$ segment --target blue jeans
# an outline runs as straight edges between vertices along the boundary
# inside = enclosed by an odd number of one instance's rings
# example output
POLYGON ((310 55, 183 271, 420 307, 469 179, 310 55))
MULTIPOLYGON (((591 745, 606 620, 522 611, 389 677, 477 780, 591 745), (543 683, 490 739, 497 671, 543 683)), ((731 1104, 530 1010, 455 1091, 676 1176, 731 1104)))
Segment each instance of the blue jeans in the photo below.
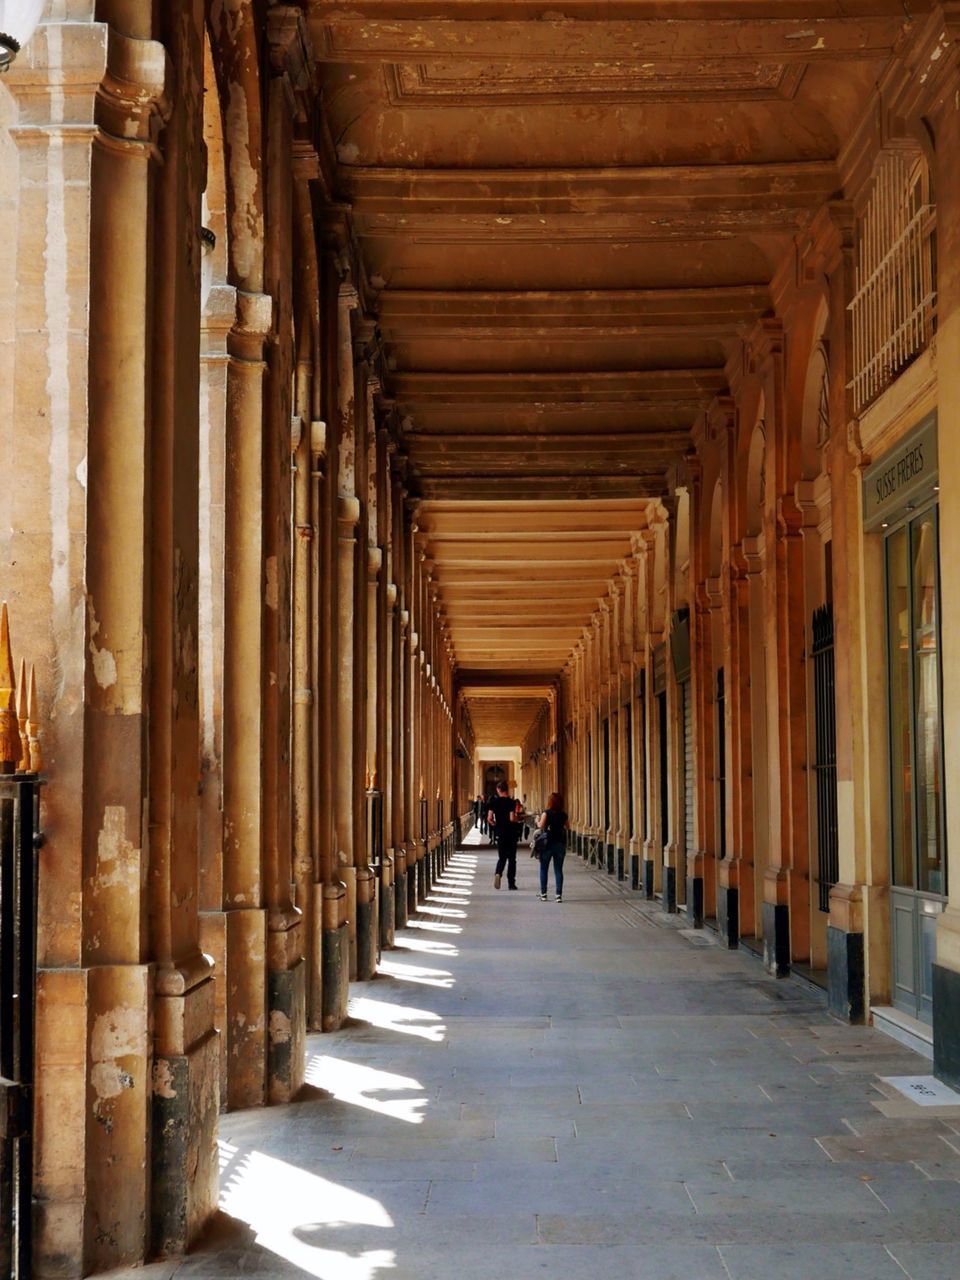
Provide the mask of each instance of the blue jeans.
POLYGON ((545 895, 547 891, 548 869, 552 858, 554 865, 554 875, 557 895, 561 895, 563 887, 563 865, 565 857, 566 849, 564 844, 554 844, 549 846, 539 855, 540 867, 540 892, 545 895))

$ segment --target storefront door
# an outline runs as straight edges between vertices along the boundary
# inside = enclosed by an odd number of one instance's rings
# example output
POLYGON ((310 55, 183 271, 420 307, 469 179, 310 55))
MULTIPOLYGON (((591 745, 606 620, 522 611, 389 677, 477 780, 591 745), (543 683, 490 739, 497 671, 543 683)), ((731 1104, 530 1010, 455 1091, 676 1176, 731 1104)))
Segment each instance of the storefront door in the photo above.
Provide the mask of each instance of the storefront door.
POLYGON ((932 1018, 932 975, 937 917, 945 905, 945 845, 942 746, 937 507, 933 504, 889 531, 885 538, 889 680, 892 873, 891 877, 893 1001, 897 1007, 929 1023, 932 1018))

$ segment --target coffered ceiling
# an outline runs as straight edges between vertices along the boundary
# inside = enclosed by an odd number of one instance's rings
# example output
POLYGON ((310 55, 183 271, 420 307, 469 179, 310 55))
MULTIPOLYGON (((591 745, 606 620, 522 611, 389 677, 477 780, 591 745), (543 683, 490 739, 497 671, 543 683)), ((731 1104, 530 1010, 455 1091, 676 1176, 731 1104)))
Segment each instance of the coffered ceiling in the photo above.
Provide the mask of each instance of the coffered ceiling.
MULTIPOLYGON (((838 156, 890 53, 929 4, 919 0, 489 0, 312 0, 308 7, 338 172, 339 196, 349 207, 362 258, 364 294, 378 315, 388 369, 386 392, 396 411, 458 663, 462 669, 557 674, 641 523, 649 500, 668 491, 690 446, 695 418, 727 384, 726 366, 745 333, 770 309, 770 279, 812 211, 839 192, 838 156)), ((501 701, 497 715, 515 727, 531 708, 509 711, 501 701)))

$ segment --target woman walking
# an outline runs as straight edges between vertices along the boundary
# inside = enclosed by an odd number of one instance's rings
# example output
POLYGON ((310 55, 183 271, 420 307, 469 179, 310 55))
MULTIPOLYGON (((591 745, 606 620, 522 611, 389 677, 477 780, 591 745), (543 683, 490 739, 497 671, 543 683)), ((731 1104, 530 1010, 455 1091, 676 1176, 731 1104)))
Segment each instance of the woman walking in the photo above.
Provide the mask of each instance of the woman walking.
POLYGON ((563 878, 563 865, 566 849, 566 830, 568 826, 568 816, 563 807, 563 799, 560 793, 555 792, 550 795, 546 808, 537 821, 537 828, 547 836, 539 851, 540 869, 540 890, 539 897, 541 901, 547 901, 547 882, 549 863, 553 859, 557 902, 562 902, 563 878))

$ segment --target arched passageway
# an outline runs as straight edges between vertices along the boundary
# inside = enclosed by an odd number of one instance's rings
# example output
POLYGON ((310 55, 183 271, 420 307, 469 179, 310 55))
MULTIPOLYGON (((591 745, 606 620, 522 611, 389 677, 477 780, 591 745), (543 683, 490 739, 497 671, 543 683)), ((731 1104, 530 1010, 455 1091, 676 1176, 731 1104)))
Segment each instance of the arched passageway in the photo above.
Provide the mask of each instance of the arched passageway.
POLYGON ((6 838, 29 829, 38 785, 43 844, 3 856, 16 884, 38 883, 35 980, 31 929, 4 932, 0 1067, 13 1117, 0 1157, 0 1211, 36 1276, 77 1276, 184 1252, 204 1232, 218 1206, 217 1132, 239 1134, 251 1109, 294 1104, 323 1035, 334 1065, 357 1033, 348 1013, 350 982, 397 988, 400 960, 467 865, 459 844, 499 779, 535 814, 555 790, 566 796, 570 869, 598 899, 558 966, 603 1012, 579 1024, 603 1075, 622 1075, 621 1038, 657 952, 695 967, 718 1010, 751 951, 771 978, 802 977, 844 1023, 876 1023, 929 1056, 939 1081, 960 1085, 960 876, 949 872, 960 821, 946 784, 959 747, 960 479, 956 451, 938 447, 960 400, 958 33, 954 5, 925 0, 578 1, 561 12, 514 0, 260 4, 247 0, 73 0, 18 9, 36 28, 0 83, 0 149, 8 178, 0 205, 0 430, 8 472, 0 528, 13 645, 0 644, 0 757, 6 838), (615 905, 606 986, 589 966, 615 905))

